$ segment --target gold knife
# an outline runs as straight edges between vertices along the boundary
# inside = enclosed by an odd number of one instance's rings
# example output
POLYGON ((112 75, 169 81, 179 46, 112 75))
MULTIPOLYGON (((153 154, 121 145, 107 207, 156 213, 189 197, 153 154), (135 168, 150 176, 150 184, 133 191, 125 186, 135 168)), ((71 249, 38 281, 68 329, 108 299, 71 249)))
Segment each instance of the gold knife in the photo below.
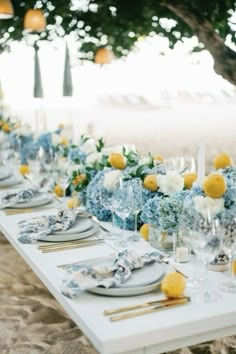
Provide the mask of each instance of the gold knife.
POLYGON ((139 316, 143 315, 148 314, 159 311, 163 309, 173 308, 184 304, 190 301, 190 299, 188 298, 179 298, 181 299, 171 300, 163 304, 137 311, 121 315, 113 316, 110 317, 110 319, 113 323, 114 322, 139 316))
MULTIPOLYGON (((173 303, 176 299, 165 298, 160 300, 151 301, 144 303, 130 306, 122 307, 114 309, 109 309, 104 311, 104 314, 105 316, 119 313, 123 312, 127 312, 133 310, 140 309, 152 306, 165 304, 166 303, 173 303)), ((183 297, 179 299, 191 299, 188 297, 183 297)))

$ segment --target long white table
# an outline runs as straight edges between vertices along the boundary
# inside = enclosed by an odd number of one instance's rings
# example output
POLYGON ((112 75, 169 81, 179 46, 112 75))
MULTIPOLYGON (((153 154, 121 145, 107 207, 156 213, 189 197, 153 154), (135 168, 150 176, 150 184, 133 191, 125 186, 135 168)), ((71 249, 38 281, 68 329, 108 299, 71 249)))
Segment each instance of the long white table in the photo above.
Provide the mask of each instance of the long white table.
MULTIPOLYGON (((107 244, 97 246, 70 250, 59 252, 44 254, 37 249, 37 245, 25 245, 17 242, 18 231, 17 222, 37 215, 53 213, 53 209, 25 215, 6 216, 2 210, 0 214, 0 227, 2 232, 17 251, 24 259, 53 295, 101 354, 113 354, 117 353, 130 354, 157 354, 217 338, 236 334, 236 295, 220 292, 221 300, 214 303, 189 303, 182 306, 135 318, 113 323, 102 314, 105 309, 137 304, 150 300, 164 297, 158 291, 144 295, 124 298, 119 297, 115 298, 95 295, 87 292, 82 292, 76 301, 68 299, 61 294, 60 287, 64 271, 57 268, 57 265, 109 254, 115 251, 107 244)), ((218 284, 223 281, 225 274, 210 271, 210 285, 216 289, 218 284)), ((190 264, 179 264, 177 266, 189 276, 193 270, 190 264)), ((149 248, 148 243, 142 240, 139 244, 140 249, 149 248)))

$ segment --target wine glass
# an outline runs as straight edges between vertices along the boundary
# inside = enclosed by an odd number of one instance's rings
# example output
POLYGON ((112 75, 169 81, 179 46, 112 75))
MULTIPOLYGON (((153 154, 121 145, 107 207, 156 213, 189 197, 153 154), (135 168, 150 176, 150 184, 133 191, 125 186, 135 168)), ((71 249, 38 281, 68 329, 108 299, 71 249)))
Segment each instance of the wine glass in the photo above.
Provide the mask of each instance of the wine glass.
POLYGON ((194 251, 199 258, 202 262, 205 268, 204 280, 205 284, 204 290, 197 293, 193 296, 193 300, 204 302, 211 302, 215 301, 220 297, 217 293, 209 289, 208 272, 208 266, 210 261, 218 254, 221 249, 222 245, 222 232, 219 219, 212 219, 210 212, 208 210, 208 215, 206 219, 199 217, 194 220, 194 224, 192 226, 192 246, 194 251))
POLYGON ((170 157, 166 160, 165 164, 168 171, 176 171, 180 173, 186 172, 185 173, 189 172, 193 173, 196 172, 196 167, 194 158, 192 157, 187 156, 187 157, 182 156, 179 156, 175 157, 170 157))
POLYGON ((136 179, 138 180, 133 180, 131 185, 130 186, 133 197, 133 211, 132 211, 134 215, 134 234, 129 236, 127 239, 129 241, 133 242, 137 242, 141 240, 139 233, 138 235, 137 227, 138 215, 142 208, 142 185, 141 180, 136 179))
POLYGON ((223 234, 222 249, 226 254, 229 258, 230 270, 231 275, 231 279, 223 283, 219 286, 221 290, 232 293, 236 293, 236 276, 234 267, 235 261, 233 255, 235 253, 236 249, 236 217, 230 216, 232 217, 227 217, 225 214, 221 219, 223 234))
POLYGON ((71 175, 68 161, 65 159, 60 159, 57 168, 54 172, 55 181, 62 189, 63 194, 62 197, 62 202, 63 206, 65 206, 66 192, 66 190, 70 184, 71 179, 71 175))
POLYGON ((133 207, 133 197, 129 181, 125 181, 121 179, 119 184, 115 190, 114 191, 112 200, 113 208, 113 209, 117 216, 118 216, 122 219, 123 223, 123 231, 121 240, 117 241, 116 244, 119 247, 126 247, 128 244, 126 239, 125 238, 125 222, 127 217, 132 213, 133 207))
POLYGON ((99 199, 102 206, 104 206, 104 208, 111 211, 112 215, 112 232, 106 233, 105 236, 102 236, 106 239, 113 240, 117 239, 113 232, 114 230, 114 217, 113 198, 113 189, 109 189, 105 187, 104 182, 104 178, 100 181, 99 188, 99 199))

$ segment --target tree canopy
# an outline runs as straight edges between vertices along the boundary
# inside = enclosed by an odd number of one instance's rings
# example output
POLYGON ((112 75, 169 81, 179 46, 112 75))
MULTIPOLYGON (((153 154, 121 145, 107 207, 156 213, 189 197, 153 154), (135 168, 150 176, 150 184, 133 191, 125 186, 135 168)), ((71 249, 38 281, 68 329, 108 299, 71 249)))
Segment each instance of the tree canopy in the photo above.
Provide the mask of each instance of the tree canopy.
POLYGON ((99 47, 107 47, 112 49, 116 57, 127 55, 137 41, 142 37, 157 35, 168 37, 171 49, 179 41, 196 35, 199 40, 199 45, 195 50, 207 49, 213 57, 215 71, 231 83, 236 84, 236 0, 126 0, 73 0, 69 1, 57 0, 31 0, 25 1, 13 0, 15 14, 12 19, 0 20, 0 50, 7 49, 12 41, 24 39, 30 43, 43 40, 50 40, 70 34, 74 37, 78 44, 78 57, 93 60, 94 54, 99 47), (47 19, 47 28, 44 32, 30 34, 23 30, 23 21, 26 10, 32 8, 41 8, 47 19))

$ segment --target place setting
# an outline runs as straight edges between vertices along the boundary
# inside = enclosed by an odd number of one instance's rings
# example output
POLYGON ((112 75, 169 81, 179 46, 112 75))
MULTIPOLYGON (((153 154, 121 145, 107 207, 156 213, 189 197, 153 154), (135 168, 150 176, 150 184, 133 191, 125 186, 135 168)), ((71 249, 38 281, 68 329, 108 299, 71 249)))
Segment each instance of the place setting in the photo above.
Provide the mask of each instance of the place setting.
POLYGON ((82 247, 87 247, 104 243, 104 240, 96 235, 99 230, 99 223, 94 220, 87 215, 77 210, 63 209, 54 214, 40 216, 21 221, 18 223, 19 233, 18 239, 20 243, 29 244, 40 242, 43 244, 38 245, 38 249, 43 253, 57 252, 82 247))
POLYGON ((1 166, 0 171, 0 190, 4 190, 5 189, 10 188, 19 184, 23 183, 24 180, 20 174, 14 171, 10 168, 5 166, 1 166))

